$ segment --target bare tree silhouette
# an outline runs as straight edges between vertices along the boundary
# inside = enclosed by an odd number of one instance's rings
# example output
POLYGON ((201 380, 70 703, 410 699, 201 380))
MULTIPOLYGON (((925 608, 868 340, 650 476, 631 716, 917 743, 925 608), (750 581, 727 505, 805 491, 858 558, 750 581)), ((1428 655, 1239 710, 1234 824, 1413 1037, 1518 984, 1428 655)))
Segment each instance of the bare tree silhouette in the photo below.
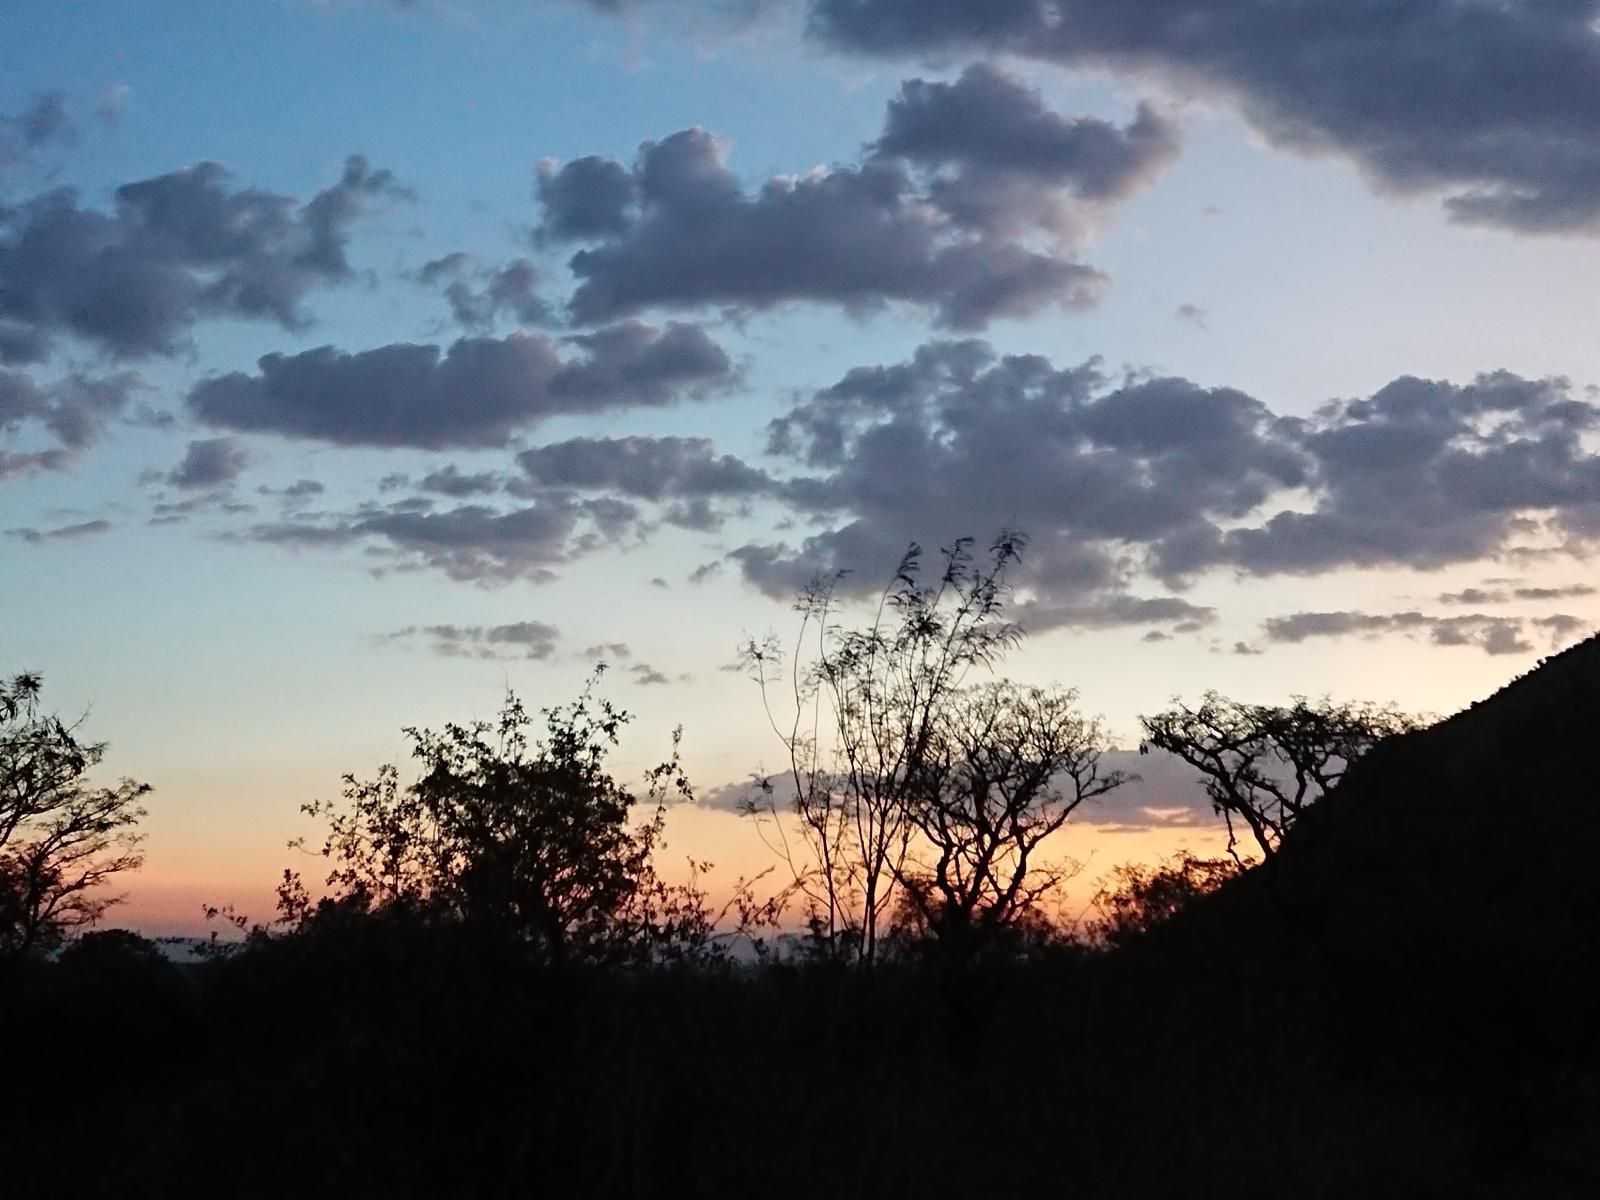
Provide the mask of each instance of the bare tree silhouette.
POLYGON ((125 779, 110 787, 87 787, 84 777, 102 762, 107 744, 81 742, 77 727, 38 710, 43 680, 36 674, 22 673, 0 683, 0 959, 52 947, 73 930, 94 924, 119 898, 103 891, 113 878, 142 864, 136 825, 147 814, 139 802, 150 790, 148 785, 125 779))
POLYGON ((1350 765, 1388 737, 1417 728, 1421 721, 1390 706, 1363 702, 1338 703, 1326 698, 1314 702, 1298 695, 1286 706, 1247 704, 1208 691, 1196 709, 1175 700, 1173 708, 1141 719, 1146 734, 1140 752, 1154 747, 1177 755, 1205 775, 1205 786, 1216 812, 1225 819, 1229 834, 1229 853, 1242 862, 1235 820, 1243 821, 1263 857, 1271 858, 1296 820, 1336 785, 1350 765))

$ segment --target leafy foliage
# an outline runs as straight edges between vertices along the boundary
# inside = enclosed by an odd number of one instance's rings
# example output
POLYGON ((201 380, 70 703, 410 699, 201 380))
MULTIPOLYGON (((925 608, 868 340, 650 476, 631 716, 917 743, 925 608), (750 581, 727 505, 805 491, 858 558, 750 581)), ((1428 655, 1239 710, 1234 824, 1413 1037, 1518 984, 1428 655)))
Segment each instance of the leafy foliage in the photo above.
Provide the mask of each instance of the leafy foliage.
MULTIPOLYGON (((329 823, 320 854, 331 862, 326 881, 334 895, 319 911, 291 872, 280 888, 280 912, 293 925, 332 905, 463 922, 514 939, 547 963, 611 961, 642 955, 672 958, 713 954, 715 920, 696 884, 669 885, 655 873, 651 857, 660 844, 668 801, 694 799, 678 757, 678 734, 670 758, 646 773, 650 816, 641 824, 632 820, 637 798, 609 774, 605 761, 630 715, 593 694, 593 684, 568 705, 542 710, 542 736, 530 738, 535 718, 509 693, 496 721, 448 725, 441 731, 406 728, 420 771, 416 781, 402 787, 398 767, 385 764, 370 781, 346 775, 342 805, 307 804, 304 811, 329 823)), ((690 864, 694 879, 710 864, 690 864)))
POLYGON ((1091 944, 1114 949, 1166 924, 1200 898, 1210 894, 1240 873, 1240 865, 1231 858, 1206 859, 1183 851, 1158 864, 1127 864, 1113 869, 1111 879, 1101 887, 1094 901, 1095 916, 1088 922, 1086 933, 1091 944))

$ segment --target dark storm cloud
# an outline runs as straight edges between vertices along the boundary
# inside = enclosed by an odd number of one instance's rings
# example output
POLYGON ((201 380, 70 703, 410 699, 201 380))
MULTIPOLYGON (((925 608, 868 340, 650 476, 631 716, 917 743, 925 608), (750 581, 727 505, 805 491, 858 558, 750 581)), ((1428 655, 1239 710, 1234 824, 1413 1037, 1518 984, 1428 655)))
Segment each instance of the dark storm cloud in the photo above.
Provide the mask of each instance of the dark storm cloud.
POLYGON ((1094 303, 1107 281, 1101 272, 1074 259, 1067 244, 1092 218, 1151 179, 1176 155, 1177 133, 1168 121, 1146 106, 1125 129, 1094 118, 1067 119, 1047 109, 1038 94, 993 67, 973 67, 953 84, 911 80, 891 104, 883 134, 858 165, 834 165, 799 176, 773 176, 748 193, 725 161, 725 146, 698 126, 643 145, 632 167, 593 157, 539 169, 543 239, 588 241, 568 262, 579 283, 568 304, 573 319, 586 324, 657 307, 723 306, 756 311, 796 300, 823 303, 862 313, 896 301, 927 308, 944 327, 979 328, 1000 317, 1029 315, 1052 305, 1074 310, 1094 303), (1026 238, 1035 231, 1055 236, 1044 249, 1026 238))
POLYGON ((557 627, 537 620, 492 626, 443 624, 424 626, 409 626, 386 635, 385 641, 408 641, 425 637, 434 651, 443 656, 496 660, 519 659, 543 660, 552 657, 557 647, 560 635, 557 627))
POLYGON ((50 351, 49 338, 37 329, 23 324, 0 323, 0 365, 20 366, 40 363, 48 358, 50 351))
POLYGON ((181 348, 192 325, 203 317, 224 316, 270 321, 286 329, 301 330, 310 322, 301 304, 312 289, 348 280, 353 273, 345 251, 348 234, 357 217, 377 199, 404 194, 392 175, 353 155, 339 180, 302 205, 290 197, 234 184, 225 168, 211 161, 117 188, 110 212, 83 206, 72 188, 56 189, 0 210, 0 317, 44 337, 67 333, 124 359, 171 353, 181 348))
POLYGON ((232 482, 244 471, 248 460, 244 449, 233 439, 225 437, 191 441, 181 462, 166 475, 167 482, 181 489, 211 488, 232 482))
POLYGON ((109 520, 97 519, 45 530, 29 527, 10 528, 6 534, 32 545, 42 545, 53 542, 75 540, 99 535, 110 531, 113 527, 109 520))
POLYGON ((663 330, 630 320, 569 341, 579 352, 563 357, 560 343, 544 335, 519 333, 503 338, 462 338, 443 352, 435 345, 403 343, 352 353, 327 346, 292 355, 270 354, 258 360, 258 374, 233 373, 199 383, 188 396, 189 409, 199 419, 219 427, 317 439, 345 445, 434 447, 503 446, 515 431, 554 415, 596 413, 637 406, 662 406, 731 384, 738 374, 724 351, 696 326, 671 322, 663 330))
POLYGON ((1594 0, 1169 0, 1158 3, 1092 0, 811 0, 810 31, 826 45, 859 53, 937 57, 1002 53, 1089 69, 1163 75, 1173 84, 1230 96, 1248 120, 1274 144, 1300 152, 1345 154, 1381 189, 1404 192, 1440 191, 1453 219, 1529 232, 1600 231, 1600 48, 1594 0))
POLYGON ((42 449, 23 451, 0 450, 0 480, 42 469, 64 469, 99 438, 108 424, 126 411, 132 392, 140 386, 138 378, 128 372, 101 377, 74 375, 45 385, 20 372, 0 369, 0 435, 13 436, 25 432, 48 439, 54 444, 42 449))
MULTIPOLYGON (((1365 398, 1330 402, 1308 418, 1280 416, 1246 393, 1170 377, 1109 377, 1095 361, 1063 370, 1036 356, 998 357, 982 342, 930 342, 905 364, 857 369, 806 399, 769 428, 769 451, 811 473, 784 480, 777 495, 822 527, 797 545, 752 542, 730 553, 748 581, 773 595, 791 594, 815 576, 849 570, 843 587, 867 592, 883 584, 909 541, 932 547, 957 534, 1022 529, 1031 537, 1020 571, 1018 612, 1032 627, 1146 624, 1193 632, 1215 618, 1210 609, 1173 596, 1139 594, 1150 576, 1176 589, 1217 569, 1249 575, 1316 574, 1360 566, 1435 567, 1508 553, 1530 534, 1564 536, 1575 553, 1595 544, 1585 522, 1600 487, 1600 459, 1584 446, 1600 415, 1561 379, 1530 380, 1499 371, 1462 385, 1403 377, 1365 398)), ((1494 627, 1458 624, 1437 633, 1511 645, 1494 627)))
POLYGON ((1545 630, 1553 647, 1571 639, 1587 623, 1570 614, 1557 614, 1532 620, 1481 614, 1434 616, 1415 611, 1381 614, 1346 611, 1296 613, 1266 620, 1262 627, 1267 640, 1277 643, 1300 643, 1309 639, 1394 633, 1425 637, 1439 646, 1473 646, 1491 655, 1529 653, 1534 648, 1529 636, 1533 630, 1545 630))
POLYGON ((58 90, 37 93, 30 103, 20 111, 13 114, 0 113, 0 170, 27 162, 37 151, 49 146, 70 146, 76 141, 77 129, 67 109, 65 92, 58 90))

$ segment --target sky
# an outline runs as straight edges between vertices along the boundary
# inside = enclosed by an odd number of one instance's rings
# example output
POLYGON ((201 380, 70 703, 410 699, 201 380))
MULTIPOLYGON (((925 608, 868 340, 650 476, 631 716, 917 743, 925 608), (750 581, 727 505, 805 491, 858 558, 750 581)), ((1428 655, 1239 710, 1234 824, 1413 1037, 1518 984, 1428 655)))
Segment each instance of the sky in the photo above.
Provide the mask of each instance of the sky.
MULTIPOLYGON (((1460 708, 1600 625, 1600 338, 1600 5, 1591 0, 685 0, 238 0, 232 4, 9 1, 0 87, 0 672, 42 671, 49 705, 111 743, 106 768, 152 783, 146 861, 117 920, 156 932, 192 932, 203 902, 262 911, 308 826, 298 807, 406 752, 402 728, 492 715, 508 686, 534 705, 564 702, 603 658, 605 692, 636 716, 612 764, 627 779, 661 758, 676 724, 702 803, 670 819, 669 852, 713 859, 723 880, 765 865, 760 838, 728 809, 738 784, 783 758, 735 652, 744 638, 793 634, 795 590, 841 570, 847 605, 880 590, 908 545, 1027 533, 1012 611, 1029 635, 1005 673, 1070 686, 1130 752, 1142 714, 1213 688, 1246 701, 1328 694, 1441 714, 1460 708)), ((1065 846, 1091 876, 1119 861, 1219 843, 1197 785, 1147 765, 1148 778, 1085 814, 1065 846)))

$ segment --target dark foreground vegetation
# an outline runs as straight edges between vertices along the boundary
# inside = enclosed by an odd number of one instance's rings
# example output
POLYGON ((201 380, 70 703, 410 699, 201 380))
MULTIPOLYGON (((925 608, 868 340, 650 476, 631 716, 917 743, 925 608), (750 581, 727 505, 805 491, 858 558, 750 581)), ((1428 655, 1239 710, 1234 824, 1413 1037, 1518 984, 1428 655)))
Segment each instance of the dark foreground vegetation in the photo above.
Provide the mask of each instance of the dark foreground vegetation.
MULTIPOLYGON (((1239 858, 1125 869, 1106 887, 1089 922, 1060 927, 1049 902, 1070 868, 1035 861, 1081 800, 1119 782, 1099 767, 1100 732, 1060 693, 965 681, 1015 640, 1000 616, 1005 545, 986 569, 957 554, 931 588, 904 573, 868 630, 832 632, 825 590, 802 600, 815 659, 784 664, 804 711, 833 724, 776 718, 794 770, 758 793, 751 816, 784 845, 779 876, 741 882, 727 908, 713 910, 697 882, 670 885, 654 873, 662 810, 690 792, 673 753, 635 796, 607 773, 604 756, 627 718, 591 694, 533 717, 511 699, 497 724, 414 732, 415 782, 388 767, 311 812, 325 830, 326 898, 286 874, 277 918, 185 965, 133 933, 81 931, 94 917, 73 864, 134 864, 129 830, 141 789, 79 789, 75 732, 38 716, 36 679, 6 687, 6 813, 33 806, 0 832, 5 941, 0 994, 6 1077, 0 1133, 6 1195, 624 1195, 1501 1196, 1600 1195, 1600 885, 1595 730, 1600 728, 1600 638, 1573 648, 1474 708, 1425 729, 1385 709, 1305 701, 1260 708, 1213 697, 1145 719, 1148 740, 1200 765, 1239 858), (103 841, 88 859, 50 859, 50 830, 82 825, 103 841)), ((770 689, 774 650, 756 646, 751 665, 770 689)))

